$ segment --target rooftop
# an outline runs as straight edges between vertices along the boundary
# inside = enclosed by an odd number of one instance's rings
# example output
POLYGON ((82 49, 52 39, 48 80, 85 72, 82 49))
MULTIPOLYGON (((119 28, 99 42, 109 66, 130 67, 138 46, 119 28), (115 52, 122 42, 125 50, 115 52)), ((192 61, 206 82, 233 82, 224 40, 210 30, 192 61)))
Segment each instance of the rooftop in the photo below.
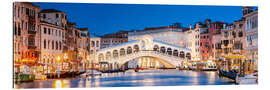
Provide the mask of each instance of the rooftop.
POLYGON ((54 9, 44 9, 39 12, 41 13, 49 13, 62 12, 62 13, 64 12, 54 9))

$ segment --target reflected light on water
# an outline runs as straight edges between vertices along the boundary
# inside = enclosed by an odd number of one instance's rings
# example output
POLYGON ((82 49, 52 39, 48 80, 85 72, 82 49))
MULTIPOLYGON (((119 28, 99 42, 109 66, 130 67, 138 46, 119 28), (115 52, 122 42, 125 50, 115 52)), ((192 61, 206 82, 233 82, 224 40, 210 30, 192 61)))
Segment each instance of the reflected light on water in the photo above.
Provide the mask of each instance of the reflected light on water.
POLYGON ((64 88, 70 88, 70 80, 63 80, 63 84, 64 88))
MULTIPOLYGON (((55 79, 43 80, 31 82, 23 83, 18 83, 14 85, 14 88, 73 88, 84 87, 82 88, 89 87, 115 87, 134 86, 160 86, 158 85, 166 86, 187 85, 214 85, 225 84, 220 82, 222 82, 228 81, 226 80, 228 79, 218 78, 216 72, 211 72, 189 71, 169 70, 165 70, 149 71, 145 70, 145 71, 136 72, 114 73, 103 73, 102 76, 91 76, 84 78, 75 78, 55 79)), ((224 83, 227 84, 234 84, 232 83, 224 83)))
POLYGON ((86 86, 85 84, 86 88, 88 88, 92 87, 92 80, 91 79, 93 78, 89 77, 87 78, 86 79, 86 86))
POLYGON ((95 79, 94 84, 95 87, 99 87, 100 85, 100 84, 99 80, 100 76, 95 76, 94 79, 95 79))
POLYGON ((145 79, 141 82, 143 82, 143 85, 147 86, 151 86, 154 85, 154 80, 152 79, 145 79))
POLYGON ((55 80, 54 83, 54 88, 63 88, 63 81, 61 80, 55 80))
POLYGON ((216 76, 215 72, 207 72, 208 76, 209 76, 208 81, 209 84, 214 84, 215 79, 216 81, 216 76))
POLYGON ((198 77, 199 79, 198 74, 199 73, 192 73, 192 77, 194 77, 193 81, 192 79, 193 85, 198 85, 199 84, 198 77))

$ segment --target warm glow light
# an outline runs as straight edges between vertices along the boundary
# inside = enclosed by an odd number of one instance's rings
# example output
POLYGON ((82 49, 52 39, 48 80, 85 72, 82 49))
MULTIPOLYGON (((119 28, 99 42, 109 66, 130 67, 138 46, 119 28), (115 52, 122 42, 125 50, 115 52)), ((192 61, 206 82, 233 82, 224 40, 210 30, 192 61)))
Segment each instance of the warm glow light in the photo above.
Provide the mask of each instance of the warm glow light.
POLYGON ((63 88, 63 82, 60 80, 56 80, 54 83, 54 88, 63 88))
POLYGON ((60 56, 57 56, 57 61, 59 62, 61 60, 60 56))
POLYGON ((68 58, 66 52, 64 55, 64 59, 67 59, 68 58))

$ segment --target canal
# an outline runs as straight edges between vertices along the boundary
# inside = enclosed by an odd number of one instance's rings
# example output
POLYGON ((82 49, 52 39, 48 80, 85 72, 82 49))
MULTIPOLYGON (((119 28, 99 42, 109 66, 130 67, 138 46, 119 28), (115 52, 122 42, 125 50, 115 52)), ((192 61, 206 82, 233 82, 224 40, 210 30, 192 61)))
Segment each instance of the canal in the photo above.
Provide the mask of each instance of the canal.
POLYGON ((126 87, 147 86, 173 86, 194 85, 230 85, 234 84, 231 80, 224 78, 218 77, 217 73, 213 71, 189 71, 169 70, 157 70, 153 71, 131 72, 124 72, 126 73, 121 72, 117 73, 104 73, 100 76, 96 76, 92 77, 90 76, 86 78, 74 78, 58 79, 38 80, 31 82, 27 82, 14 84, 15 89, 16 88, 78 88, 99 87, 126 87))

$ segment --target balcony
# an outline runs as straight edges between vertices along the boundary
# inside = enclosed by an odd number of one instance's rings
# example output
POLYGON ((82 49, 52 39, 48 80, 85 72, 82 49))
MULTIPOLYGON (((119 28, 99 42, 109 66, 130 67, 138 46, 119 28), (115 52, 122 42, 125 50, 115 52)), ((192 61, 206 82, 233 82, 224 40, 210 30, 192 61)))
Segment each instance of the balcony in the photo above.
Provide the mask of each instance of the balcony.
POLYGON ((36 33, 36 31, 32 30, 28 30, 28 34, 33 35, 37 34, 36 33))
POLYGON ((30 46, 29 44, 28 49, 36 49, 38 47, 31 45, 30 46))

